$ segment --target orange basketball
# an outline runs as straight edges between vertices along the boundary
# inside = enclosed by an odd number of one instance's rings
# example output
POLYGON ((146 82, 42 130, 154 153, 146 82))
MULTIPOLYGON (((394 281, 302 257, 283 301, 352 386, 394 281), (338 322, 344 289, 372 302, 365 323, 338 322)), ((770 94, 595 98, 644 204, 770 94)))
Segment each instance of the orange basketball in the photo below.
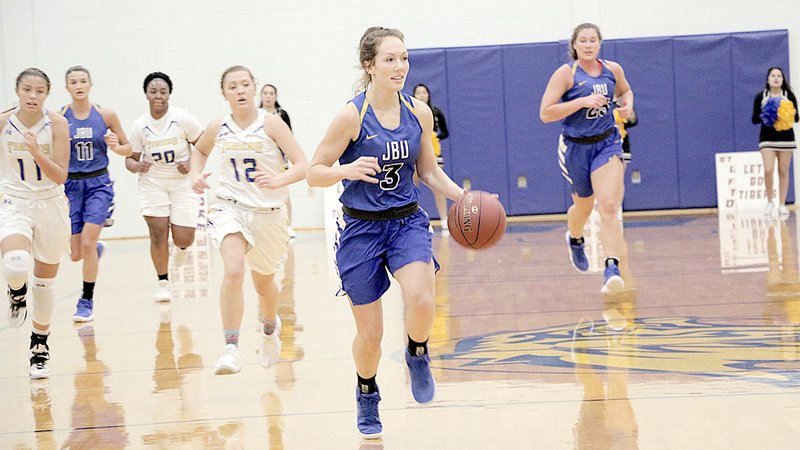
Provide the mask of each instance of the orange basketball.
POLYGON ((494 195, 483 191, 470 191, 452 206, 448 215, 448 226, 451 237, 459 244, 465 247, 475 249, 489 248, 498 242, 504 234, 506 226, 506 215, 504 207, 494 195))

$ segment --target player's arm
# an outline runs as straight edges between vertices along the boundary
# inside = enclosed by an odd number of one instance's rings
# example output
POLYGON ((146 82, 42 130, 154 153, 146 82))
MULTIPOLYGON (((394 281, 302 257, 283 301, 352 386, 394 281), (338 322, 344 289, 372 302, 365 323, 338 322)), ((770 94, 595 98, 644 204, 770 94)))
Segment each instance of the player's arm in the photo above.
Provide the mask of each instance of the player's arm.
POLYGON ((275 176, 262 170, 255 170, 255 182, 262 188, 274 189, 298 182, 305 178, 308 167, 308 159, 292 134, 291 130, 281 117, 267 113, 265 116, 265 129, 269 137, 275 141, 278 146, 289 159, 291 163, 291 167, 287 170, 275 176))
POLYGON ((198 120, 192 115, 186 112, 182 122, 182 126, 188 142, 190 144, 189 151, 189 157, 186 159, 181 161, 177 161, 175 166, 177 171, 182 174, 185 175, 190 173, 191 165, 191 159, 192 147, 196 145, 198 141, 203 134, 204 129, 198 120))
POLYGON ((355 141, 359 136, 361 125, 359 114, 354 104, 350 102, 340 110, 334 118, 317 148, 312 158, 306 177, 309 186, 324 187, 330 186, 344 179, 365 181, 376 185, 379 181, 375 176, 381 170, 376 157, 363 156, 349 164, 333 166, 342 155, 351 141, 355 141))
POLYGON ((122 156, 127 156, 131 154, 132 148, 122 128, 118 117, 114 111, 103 108, 98 108, 109 130, 104 137, 107 146, 114 152, 122 156))
POLYGON ((434 121, 432 112, 428 105, 420 101, 413 99, 415 111, 422 128, 420 147, 420 151, 416 162, 418 175, 421 181, 427 185, 430 189, 443 195, 451 200, 456 201, 463 196, 464 190, 451 180, 443 170, 438 166, 434 152, 432 142, 433 125, 434 121))
POLYGON ((620 117, 626 119, 630 116, 633 110, 634 100, 633 92, 625 76, 624 71, 618 63, 611 61, 606 61, 609 68, 614 75, 616 80, 616 85, 615 96, 619 105, 616 109, 620 117))
POLYGON ((212 174, 209 172, 203 173, 208 157, 213 149, 216 137, 219 131, 222 121, 221 119, 216 119, 209 123, 205 130, 195 144, 191 152, 190 177, 191 177, 193 190, 198 193, 202 193, 206 189, 210 187, 205 180, 212 174))
POLYGON ((62 184, 67 180, 70 154, 68 122, 64 117, 56 113, 48 113, 52 128, 52 159, 46 156, 41 150, 35 135, 28 130, 25 134, 25 141, 31 154, 44 175, 57 184, 62 184))
POLYGON ((608 100, 605 96, 598 94, 577 98, 563 103, 560 98, 572 87, 573 78, 571 68, 565 64, 558 68, 553 74, 549 80, 541 101, 539 114, 541 122, 550 123, 563 119, 581 109, 586 108, 599 108, 607 104, 608 100))
POLYGON ((145 173, 149 170, 151 163, 144 160, 143 156, 144 144, 142 141, 143 136, 135 124, 130 133, 131 138, 130 143, 133 152, 125 158, 125 166, 128 171, 135 174, 138 173, 145 173))

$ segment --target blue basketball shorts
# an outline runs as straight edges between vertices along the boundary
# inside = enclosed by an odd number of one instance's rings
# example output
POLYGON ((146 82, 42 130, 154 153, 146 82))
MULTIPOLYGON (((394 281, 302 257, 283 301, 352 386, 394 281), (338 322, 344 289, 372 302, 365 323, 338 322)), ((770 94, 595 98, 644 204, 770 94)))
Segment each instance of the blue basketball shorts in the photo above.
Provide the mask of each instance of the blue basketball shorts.
POLYGON ((591 174, 597 169, 608 163, 612 157, 616 156, 622 159, 622 140, 618 131, 615 127, 613 132, 603 140, 595 143, 587 144, 574 142, 561 135, 559 139, 558 154, 560 168, 564 177, 570 185, 572 193, 584 198, 592 196, 594 192, 591 181, 591 174))
POLYGON ((103 226, 113 209, 114 196, 113 183, 108 174, 108 172, 96 177, 83 179, 68 179, 65 184, 65 191, 70 203, 70 213, 73 235, 81 233, 85 222, 103 226))
POLYGON ((380 299, 390 286, 389 274, 413 262, 434 262, 435 270, 439 270, 439 265, 433 257, 432 248, 432 231, 428 214, 421 207, 416 213, 400 219, 388 220, 361 220, 342 213, 337 222, 338 231, 335 245, 337 270, 341 281, 341 286, 337 295, 348 295, 353 305, 366 305, 380 299))

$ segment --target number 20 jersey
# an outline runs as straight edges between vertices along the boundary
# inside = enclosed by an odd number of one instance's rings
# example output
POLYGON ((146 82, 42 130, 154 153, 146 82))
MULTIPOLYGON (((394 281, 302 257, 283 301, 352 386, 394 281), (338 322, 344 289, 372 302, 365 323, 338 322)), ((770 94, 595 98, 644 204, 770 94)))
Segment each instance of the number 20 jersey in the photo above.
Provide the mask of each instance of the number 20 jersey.
MULTIPOLYGON (((30 153, 24 139, 24 133, 29 130, 17 117, 15 112, 9 115, 7 125, 0 132, 0 169, 2 173, 0 180, 0 190, 10 195, 25 198, 41 198, 54 197, 64 192, 63 185, 57 184, 45 176, 30 153)), ((39 122, 34 125, 30 129, 36 136, 40 149, 47 157, 53 159, 52 125, 45 109, 44 115, 39 122)))
POLYGON ((215 139, 215 148, 220 155, 222 168, 219 178, 219 185, 216 190, 217 196, 231 200, 235 200, 237 205, 253 208, 270 208, 282 206, 288 197, 288 187, 276 189, 262 189, 257 186, 254 179, 256 168, 263 170, 271 176, 276 176, 286 170, 282 152, 274 141, 266 133, 264 127, 266 110, 259 109, 257 119, 244 129, 240 128, 229 114, 223 121, 215 139))
POLYGON ((376 157, 382 171, 375 176, 380 183, 374 184, 356 180, 343 180, 344 190, 340 197, 341 204, 349 208, 365 211, 381 211, 406 205, 418 201, 419 193, 413 182, 416 161, 419 154, 422 129, 418 119, 410 96, 398 92, 400 104, 400 123, 393 131, 383 127, 369 105, 365 93, 361 93, 351 100, 359 112, 361 120, 361 128, 358 138, 349 144, 339 159, 341 165, 351 163, 363 156, 376 157))
POLYGON ((190 142, 196 141, 203 132, 203 127, 196 118, 183 109, 173 106, 169 106, 168 111, 159 119, 155 119, 148 113, 141 116, 135 121, 128 135, 134 153, 140 153, 142 161, 150 162, 152 165, 149 171, 141 175, 142 178, 169 179, 181 178, 186 177, 177 170, 176 164, 190 159, 190 142))

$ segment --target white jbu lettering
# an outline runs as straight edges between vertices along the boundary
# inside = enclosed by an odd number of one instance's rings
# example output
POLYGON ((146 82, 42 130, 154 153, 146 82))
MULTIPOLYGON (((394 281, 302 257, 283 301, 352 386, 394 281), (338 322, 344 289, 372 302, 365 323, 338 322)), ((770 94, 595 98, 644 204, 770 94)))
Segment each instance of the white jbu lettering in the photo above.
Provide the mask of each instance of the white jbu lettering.
POLYGON ((386 147, 386 152, 380 157, 384 161, 398 160, 409 159, 409 148, 407 140, 403 140, 399 141, 387 141, 385 145, 386 147))
POLYGON ((607 84, 603 83, 604 84, 597 84, 593 85, 593 94, 600 94, 606 96, 608 96, 608 89, 607 84))
POLYGON ((75 135, 72 137, 75 139, 89 139, 93 138, 93 128, 91 127, 79 127, 81 128, 76 128, 75 135))

